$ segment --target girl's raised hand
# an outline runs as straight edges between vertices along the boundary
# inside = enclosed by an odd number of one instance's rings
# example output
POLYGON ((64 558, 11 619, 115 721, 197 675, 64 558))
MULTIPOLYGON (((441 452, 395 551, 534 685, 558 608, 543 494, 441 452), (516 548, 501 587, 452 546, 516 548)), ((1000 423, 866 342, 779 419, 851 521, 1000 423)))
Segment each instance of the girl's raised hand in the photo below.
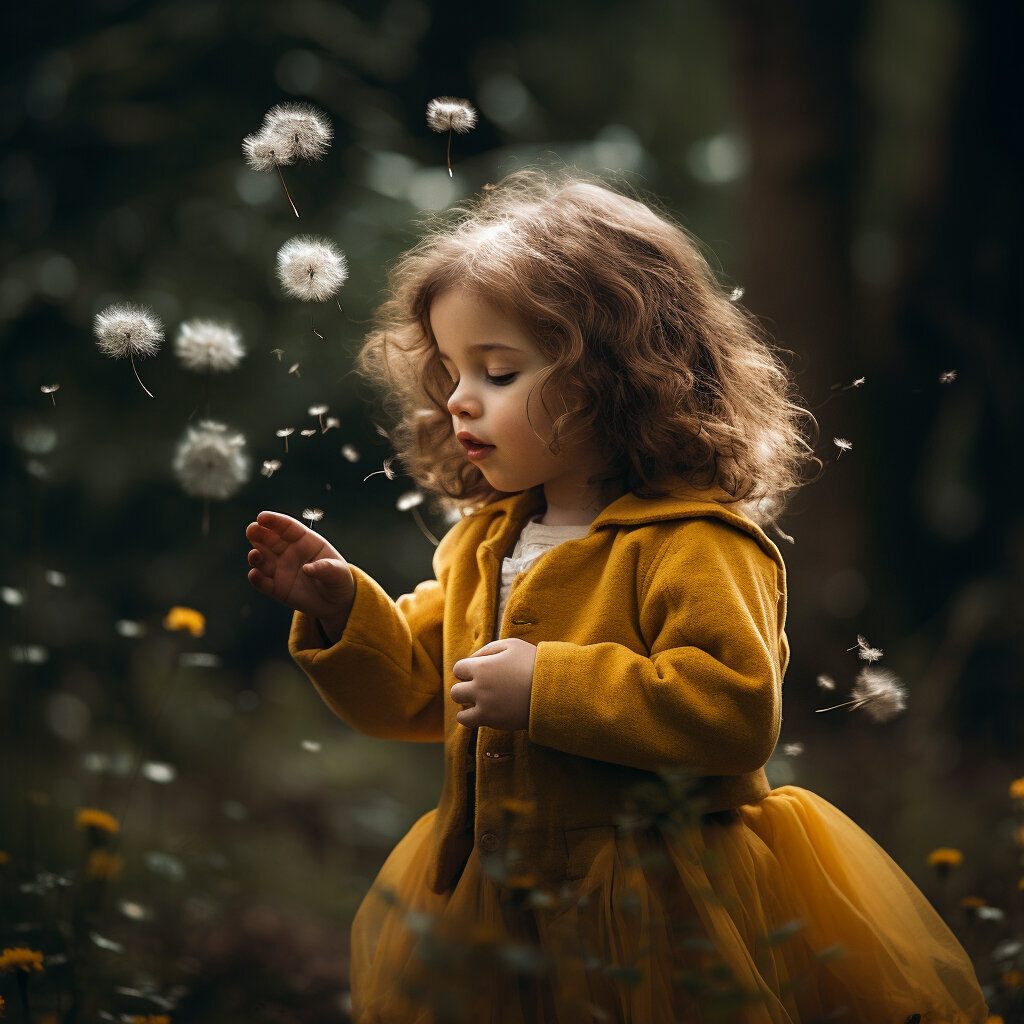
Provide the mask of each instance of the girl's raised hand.
POLYGON ((336 640, 341 636, 354 600, 355 582, 346 560, 321 536, 291 517, 271 511, 262 511, 244 532, 252 547, 248 554, 249 570, 248 579, 255 588, 292 609, 311 615, 320 621, 329 638, 336 640))

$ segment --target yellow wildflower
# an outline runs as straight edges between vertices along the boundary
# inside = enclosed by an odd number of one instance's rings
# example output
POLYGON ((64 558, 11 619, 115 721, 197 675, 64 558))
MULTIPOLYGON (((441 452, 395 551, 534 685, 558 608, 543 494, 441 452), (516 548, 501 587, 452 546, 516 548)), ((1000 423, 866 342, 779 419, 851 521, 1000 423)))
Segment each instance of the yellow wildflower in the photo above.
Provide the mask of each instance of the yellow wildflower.
POLYGON ((187 631, 194 637, 202 637, 205 632, 205 617, 197 610, 182 606, 174 606, 169 611, 163 621, 164 628, 171 631, 187 631))
POLYGON ((119 875, 123 867, 123 857, 104 848, 98 848, 91 851, 88 858, 86 871, 90 878, 101 880, 111 880, 119 875))
POLYGON ((91 808, 82 808, 77 811, 76 818, 76 827, 81 830, 90 828, 113 834, 118 832, 120 828, 119 823, 115 817, 107 812, 91 808))
POLYGON ((959 866, 963 861, 963 855, 961 851, 951 848, 939 848, 934 850, 928 855, 927 862, 928 866, 947 869, 959 866))
POLYGON ((1018 970, 1012 969, 1002 973, 1000 977, 1000 981, 1003 986, 1007 988, 1020 988, 1024 983, 1024 975, 1018 970))
POLYGON ((43 958, 42 952, 20 947, 6 948, 0 954, 0 972, 8 973, 18 970, 26 972, 43 970, 42 962, 43 958))
POLYGON ((1013 780, 1010 785, 1009 790, 1011 798, 1019 800, 1024 800, 1024 777, 1013 780))

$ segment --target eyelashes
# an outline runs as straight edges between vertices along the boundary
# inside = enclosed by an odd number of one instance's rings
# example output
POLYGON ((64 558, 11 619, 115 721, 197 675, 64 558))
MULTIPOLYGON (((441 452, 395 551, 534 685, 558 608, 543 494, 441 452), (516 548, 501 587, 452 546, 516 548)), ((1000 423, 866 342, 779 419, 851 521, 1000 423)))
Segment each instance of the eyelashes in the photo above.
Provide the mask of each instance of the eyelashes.
POLYGON ((488 383, 500 387, 510 385, 517 377, 519 372, 511 372, 505 374, 495 375, 487 374, 486 379, 488 383))

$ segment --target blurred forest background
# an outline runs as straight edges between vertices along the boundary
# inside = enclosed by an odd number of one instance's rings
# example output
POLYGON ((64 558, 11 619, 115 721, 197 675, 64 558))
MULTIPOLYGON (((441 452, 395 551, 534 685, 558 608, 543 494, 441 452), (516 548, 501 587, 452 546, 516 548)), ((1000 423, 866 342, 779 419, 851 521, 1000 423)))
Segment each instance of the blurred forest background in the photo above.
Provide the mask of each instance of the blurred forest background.
MULTIPOLYGON (((993 1009, 1020 1021, 1023 822, 1007 788, 1024 770, 1024 521, 1020 515, 1022 164, 1019 16, 995 0, 727 0, 478 4, 436 0, 106 0, 42 3, 9 12, 0 87, 2 270, 0 661, 0 946, 42 950, 46 971, 30 979, 35 1019, 118 1020, 164 1012, 181 1021, 344 1021, 349 922, 387 851, 439 794, 441 749, 364 739, 333 718, 285 653, 288 613, 249 589, 243 529, 260 509, 323 509, 322 533, 396 596, 429 574, 432 546, 399 499, 413 484, 374 473, 389 455, 377 398, 350 370, 393 258, 417 238, 417 219, 526 164, 571 165, 630 181, 702 239, 716 269, 791 356, 800 391, 819 421, 822 470, 783 519, 791 595, 783 738, 768 774, 819 791, 871 832, 940 907, 974 956, 993 1009), (245 435, 252 475, 237 496, 214 507, 204 536, 201 505, 178 488, 170 461, 196 407, 209 398, 211 416, 245 435), (240 146, 275 102, 308 100, 328 115, 336 136, 325 160, 283 171, 301 216, 295 220, 276 175, 248 170, 240 146), (347 253, 352 273, 336 304, 309 307, 284 297, 273 273, 276 249, 296 232, 326 235, 347 253), (138 363, 153 400, 94 344, 92 317, 115 300, 148 304, 168 330, 160 356, 138 363), (235 373, 211 377, 208 397, 172 354, 177 324, 196 316, 233 321, 249 353, 235 373), (908 710, 882 726, 856 711, 814 712, 845 699, 858 670, 857 635, 865 636, 908 687, 908 710), (441 94, 468 98, 481 112, 477 129, 452 141, 453 178, 445 171, 445 138, 427 129, 424 107, 441 94), (193 607, 206 618, 202 637, 162 627, 171 606, 193 607), (112 813, 121 831, 74 828, 81 807, 112 813), (304 437, 315 404, 328 405, 339 426, 304 437), (954 870, 929 867, 929 851, 949 846, 964 854, 954 870)), ((9 975, 0 988, 17 1020, 18 989, 9 975)), ((436 533, 446 526, 428 503, 417 510, 436 533)))

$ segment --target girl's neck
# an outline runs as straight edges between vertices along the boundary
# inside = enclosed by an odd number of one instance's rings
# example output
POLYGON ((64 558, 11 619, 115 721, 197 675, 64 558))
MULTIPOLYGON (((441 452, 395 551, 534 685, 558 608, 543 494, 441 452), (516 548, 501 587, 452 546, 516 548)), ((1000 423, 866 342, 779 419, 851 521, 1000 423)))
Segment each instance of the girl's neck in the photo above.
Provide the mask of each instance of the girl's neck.
POLYGON ((589 525, 610 502, 626 491, 618 482, 600 481, 595 483, 571 484, 564 486, 544 485, 544 492, 546 507, 539 521, 550 526, 589 525))

